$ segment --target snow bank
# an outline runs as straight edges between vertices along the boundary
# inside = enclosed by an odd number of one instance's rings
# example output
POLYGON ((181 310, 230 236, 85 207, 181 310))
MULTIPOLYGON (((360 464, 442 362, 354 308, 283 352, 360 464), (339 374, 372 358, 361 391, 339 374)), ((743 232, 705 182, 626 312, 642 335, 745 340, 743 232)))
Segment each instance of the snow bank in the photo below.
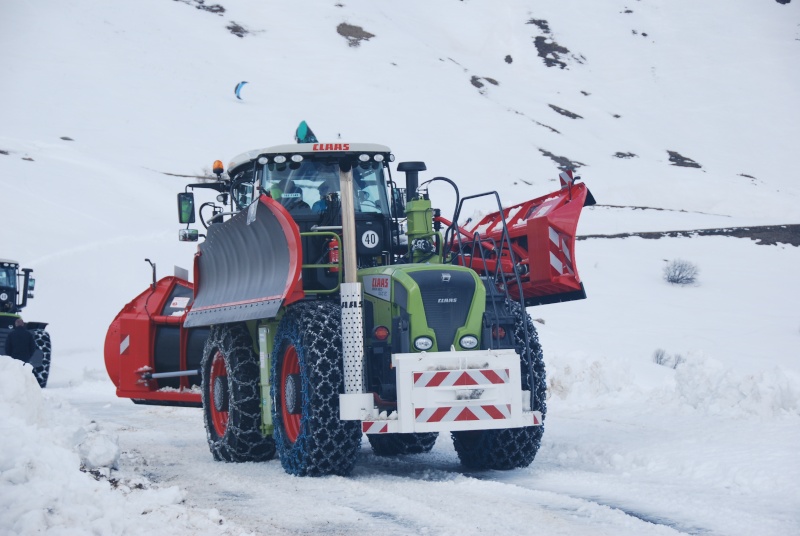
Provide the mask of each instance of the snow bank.
POLYGON ((649 391, 662 385, 670 379, 659 368, 645 367, 634 368, 626 361, 608 358, 579 351, 559 355, 545 356, 548 385, 548 397, 557 405, 563 405, 572 410, 587 409, 627 401, 632 397, 641 398, 641 393, 649 391))
POLYGON ((742 374, 731 368, 725 367, 722 362, 704 355, 695 355, 688 356, 686 361, 678 366, 675 371, 676 386, 675 393, 683 404, 711 415, 738 417, 756 415, 762 417, 777 417, 785 415, 800 415, 800 376, 793 372, 776 367, 755 373, 742 374))
POLYGON ((71 408, 51 403, 39 387, 28 366, 6 356, 0 356, 0 448, 0 459, 0 524, 4 534, 159 534, 168 526, 170 534, 240 534, 235 527, 226 523, 215 510, 191 510, 184 505, 184 492, 176 487, 158 489, 142 477, 127 478, 115 472, 120 455, 116 437, 106 434, 96 422, 85 424, 71 408))
POLYGON ((742 372, 700 352, 688 352, 683 361, 674 368, 648 363, 635 367, 623 361, 592 356, 581 352, 573 352, 566 355, 555 356, 547 360, 548 392, 551 407, 563 407, 570 410, 590 409, 633 400, 655 406, 671 405, 713 416, 736 418, 754 416, 763 417, 800 416, 800 376, 795 372, 776 367, 756 372, 742 372))

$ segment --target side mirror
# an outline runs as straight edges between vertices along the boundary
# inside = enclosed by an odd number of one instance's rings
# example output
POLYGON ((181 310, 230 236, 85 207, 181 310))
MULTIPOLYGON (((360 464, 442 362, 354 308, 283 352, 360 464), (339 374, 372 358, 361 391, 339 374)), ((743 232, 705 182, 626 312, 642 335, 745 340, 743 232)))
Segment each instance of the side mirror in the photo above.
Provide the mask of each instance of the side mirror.
POLYGON ((179 223, 184 224, 195 223, 194 197, 192 192, 182 192, 177 195, 179 215, 179 223))
POLYGON ((179 229, 179 241, 184 242, 197 242, 199 238, 199 233, 197 229, 179 229))
POLYGON ((35 280, 34 278, 30 278, 28 281, 28 291, 30 292, 34 291, 35 287, 35 280))

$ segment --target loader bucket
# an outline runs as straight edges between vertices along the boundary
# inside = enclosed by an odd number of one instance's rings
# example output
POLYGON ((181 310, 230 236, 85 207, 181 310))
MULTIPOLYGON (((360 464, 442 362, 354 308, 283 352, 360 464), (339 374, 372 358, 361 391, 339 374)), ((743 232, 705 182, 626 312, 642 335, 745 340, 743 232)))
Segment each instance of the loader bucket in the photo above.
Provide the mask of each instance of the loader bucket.
POLYGON ((138 403, 165 405, 201 406, 199 369, 204 345, 209 333, 207 328, 184 329, 181 324, 192 301, 193 284, 179 277, 165 277, 136 297, 121 310, 110 325, 105 339, 104 350, 105 365, 110 378, 116 387, 117 396, 131 399, 138 403))
POLYGON ((194 271, 195 292, 193 305, 184 322, 184 328, 276 317, 281 306, 303 298, 301 274, 302 254, 299 230, 289 214, 281 205, 265 195, 246 210, 242 211, 225 222, 209 226, 207 238, 195 256, 194 271))
POLYGON ((586 297, 576 266, 574 246, 578 221, 583 207, 596 203, 585 184, 571 182, 558 191, 487 215, 473 226, 459 229, 458 240, 451 241, 451 249, 457 253, 457 262, 493 279, 504 286, 513 299, 523 299, 526 306, 581 299, 586 297))

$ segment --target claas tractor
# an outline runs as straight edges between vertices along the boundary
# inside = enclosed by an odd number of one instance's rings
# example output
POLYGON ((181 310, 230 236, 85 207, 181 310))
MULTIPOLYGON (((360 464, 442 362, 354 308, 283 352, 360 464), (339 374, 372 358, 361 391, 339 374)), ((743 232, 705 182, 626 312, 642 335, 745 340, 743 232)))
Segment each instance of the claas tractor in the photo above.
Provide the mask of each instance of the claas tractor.
POLYGON ((209 447, 214 459, 231 462, 264 461, 277 456, 286 472, 295 475, 348 475, 356 464, 364 433, 376 455, 385 456, 429 452, 441 432, 449 432, 461 464, 470 469, 510 469, 529 466, 539 448, 546 410, 545 369, 537 334, 526 307, 586 297, 575 263, 575 230, 583 206, 595 203, 587 188, 570 170, 560 173, 562 188, 545 196, 503 209, 496 192, 461 197, 455 182, 443 176, 419 183, 424 162, 402 162, 395 169, 405 175, 405 188, 400 188, 390 172, 394 156, 387 146, 362 143, 320 143, 303 122, 291 144, 250 151, 232 159, 225 173, 220 160, 213 165, 216 179, 187 185, 178 196, 179 240, 198 243, 190 283, 187 270, 156 280, 115 317, 105 340, 105 361, 118 395, 140 403, 196 406, 202 408, 209 447), (453 186, 457 202, 451 219, 445 218, 429 199, 429 185, 437 180, 453 186), (498 210, 472 222, 459 224, 466 201, 489 200, 498 210), (209 200, 200 204, 194 196, 202 191, 209 200))
MULTIPOLYGON (((15 322, 20 316, 21 311, 27 306, 28 300, 34 297, 35 279, 31 277, 32 269, 28 268, 20 268, 17 261, 5 259, 0 259, 0 354, 5 347, 6 338, 14 327, 15 322)), ((44 322, 27 321, 25 326, 34 337, 36 347, 42 353, 32 358, 33 373, 42 389, 46 386, 49 377, 51 357, 51 340, 50 335, 45 329, 48 323, 44 322)))

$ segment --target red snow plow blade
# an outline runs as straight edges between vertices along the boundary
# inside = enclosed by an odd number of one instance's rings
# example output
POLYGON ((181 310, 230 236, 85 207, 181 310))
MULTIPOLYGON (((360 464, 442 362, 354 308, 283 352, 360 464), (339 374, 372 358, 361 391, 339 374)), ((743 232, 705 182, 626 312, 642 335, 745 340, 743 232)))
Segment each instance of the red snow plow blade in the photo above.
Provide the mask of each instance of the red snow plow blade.
POLYGON ((167 405, 201 406, 199 367, 209 330, 205 328, 185 329, 181 326, 187 310, 192 304, 193 284, 179 277, 165 277, 139 295, 122 309, 111 324, 106 335, 104 350, 105 365, 110 378, 117 388, 117 397, 131 398, 134 402, 167 405))
POLYGON ((458 254, 458 263, 490 277, 507 288, 509 295, 515 299, 523 298, 526 306, 582 299, 586 297, 576 266, 574 251, 577 224, 583 207, 596 204, 585 184, 573 182, 571 171, 561 174, 563 188, 556 192, 489 214, 468 229, 460 227, 454 238, 449 241, 450 249, 458 254))
POLYGON ((296 301, 304 296, 301 277, 302 251, 298 227, 284 208, 267 196, 262 196, 258 202, 225 222, 209 226, 206 240, 199 247, 194 266, 195 300, 185 322, 186 328, 274 317, 282 305, 296 301))

